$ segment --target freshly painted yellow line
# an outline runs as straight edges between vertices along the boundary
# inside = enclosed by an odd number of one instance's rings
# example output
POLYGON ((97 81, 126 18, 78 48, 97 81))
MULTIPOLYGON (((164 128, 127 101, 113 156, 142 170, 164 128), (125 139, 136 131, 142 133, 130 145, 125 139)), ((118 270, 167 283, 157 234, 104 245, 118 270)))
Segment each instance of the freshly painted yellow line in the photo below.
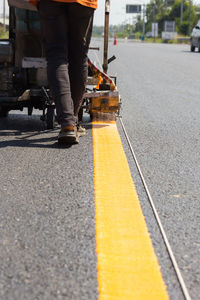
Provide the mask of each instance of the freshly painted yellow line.
POLYGON ((110 124, 93 122, 93 135, 94 169, 95 200, 96 222, 97 263, 98 274, 99 294, 99 300, 147 300, 162 300, 169 299, 166 290, 148 232, 131 175, 127 161, 115 123, 110 124))

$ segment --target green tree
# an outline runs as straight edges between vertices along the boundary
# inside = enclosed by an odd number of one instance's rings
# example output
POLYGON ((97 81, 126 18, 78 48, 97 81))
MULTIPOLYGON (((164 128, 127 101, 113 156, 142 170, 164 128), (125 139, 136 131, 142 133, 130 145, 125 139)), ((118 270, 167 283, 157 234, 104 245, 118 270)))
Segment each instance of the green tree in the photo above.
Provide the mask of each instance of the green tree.
POLYGON ((99 37, 100 35, 101 37, 104 32, 104 27, 102 26, 98 26, 94 25, 93 28, 93 33, 92 31, 93 36, 99 37))
POLYGON ((164 21, 168 19, 169 9, 165 1, 163 0, 151 0, 149 4, 148 3, 146 12, 147 20, 147 31, 151 31, 151 25, 153 22, 157 22, 159 27, 159 32, 160 34, 163 29, 163 25, 164 21))
POLYGON ((151 31, 151 26, 152 22, 157 22, 159 27, 159 33, 163 32, 164 26, 164 22, 167 21, 175 21, 176 23, 176 28, 177 32, 186 35, 187 33, 189 34, 190 29, 193 28, 197 21, 198 20, 198 16, 197 12, 199 9, 198 7, 193 5, 192 1, 188 0, 183 0, 183 16, 182 23, 180 22, 181 4, 181 0, 177 0, 173 1, 169 0, 168 1, 162 0, 151 0, 147 7, 146 16, 147 14, 147 25, 146 27, 147 31, 151 31))
POLYGON ((196 23, 198 18, 196 12, 196 7, 191 3, 193 2, 188 2, 187 0, 183 0, 183 17, 182 22, 181 24, 180 18, 181 4, 181 0, 175 0, 175 1, 171 8, 169 15, 169 20, 172 20, 176 22, 176 25, 178 33, 185 34, 183 35, 190 34, 189 30, 194 27, 194 26, 196 23))

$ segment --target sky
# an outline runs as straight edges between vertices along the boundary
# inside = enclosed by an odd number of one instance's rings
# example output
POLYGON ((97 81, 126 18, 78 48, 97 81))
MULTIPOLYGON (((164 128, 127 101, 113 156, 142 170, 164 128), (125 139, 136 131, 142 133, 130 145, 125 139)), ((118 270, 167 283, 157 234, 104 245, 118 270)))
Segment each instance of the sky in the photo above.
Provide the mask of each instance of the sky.
MULTIPOLYGON (((126 14, 126 4, 139 4, 141 5, 146 4, 150 2, 150 0, 110 0, 111 5, 110 18, 110 24, 115 25, 126 23, 129 21, 129 23, 132 23, 131 18, 133 18, 133 14, 126 14)), ((98 0, 98 8, 95 14, 94 24, 97 25, 103 25, 104 21, 104 20, 105 0, 98 0)), ((193 4, 199 5, 200 4, 200 0, 192 0, 193 4)))
MULTIPOLYGON (((138 4, 142 5, 147 3, 151 1, 149 0, 110 0, 111 5, 110 14, 110 24, 115 25, 117 25, 123 23, 127 23, 128 20, 132 19, 133 14, 126 14, 126 4, 138 4)), ((105 0, 98 0, 98 8, 95 13, 94 24, 95 25, 102 25, 105 23, 104 22, 105 0)))
MULTIPOLYGON (((125 12, 126 4, 143 4, 148 2, 151 0, 110 0, 111 5, 110 20, 110 24, 115 25, 120 24, 131 18, 132 18, 130 14, 127 15, 125 12)), ((98 8, 95 13, 94 24, 97 25, 104 25, 104 18, 105 4, 105 0, 98 0, 98 8)), ((3 12, 3 2, 4 0, 0 0, 0 14, 4 13, 3 12)), ((6 1, 6 13, 8 13, 8 9, 7 0, 4 1, 6 1)))
MULTIPOLYGON (((110 18, 110 24, 112 25, 116 25, 124 23, 132 23, 133 14, 126 14, 125 10, 126 6, 126 4, 142 4, 140 5, 146 4, 150 2, 150 0, 110 0, 111 5, 110 18)), ((104 18, 105 4, 105 0, 98 0, 98 8, 95 13, 94 24, 99 26, 104 25, 104 18)), ((3 2, 4 0, 0 0, 0 15, 3 11, 3 2)), ((6 1, 6 11, 8 14, 8 9, 7 0, 4 1, 6 1)), ((200 0, 193 0, 193 4, 194 2, 195 4, 200 2, 200 0)))

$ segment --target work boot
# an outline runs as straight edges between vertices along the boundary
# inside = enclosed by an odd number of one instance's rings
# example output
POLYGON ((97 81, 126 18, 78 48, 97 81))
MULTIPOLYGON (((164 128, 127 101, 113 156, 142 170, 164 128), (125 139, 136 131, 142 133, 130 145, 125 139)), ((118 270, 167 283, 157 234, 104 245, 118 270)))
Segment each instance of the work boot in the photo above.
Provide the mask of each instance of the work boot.
POLYGON ((77 130, 79 137, 84 136, 86 133, 86 129, 79 124, 77 126, 77 130))
POLYGON ((79 136, 77 131, 77 127, 75 126, 66 126, 62 128, 58 136, 58 142, 62 144, 78 144, 79 142, 79 136))

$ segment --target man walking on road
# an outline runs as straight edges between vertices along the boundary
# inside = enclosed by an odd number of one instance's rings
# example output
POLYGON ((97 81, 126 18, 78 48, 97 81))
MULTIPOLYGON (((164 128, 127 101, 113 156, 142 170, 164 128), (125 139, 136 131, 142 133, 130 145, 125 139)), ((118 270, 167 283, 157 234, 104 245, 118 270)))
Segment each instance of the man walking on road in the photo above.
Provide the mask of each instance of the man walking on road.
MULTIPOLYGON (((85 129, 78 125, 78 113, 82 103, 83 95, 85 91, 88 71, 88 51, 91 38, 94 11, 97 7, 97 0, 40 0, 38 7, 40 17, 42 34, 46 54, 48 79, 56 107, 58 121, 61 126, 61 130, 58 137, 58 141, 72 144, 77 143, 80 136, 85 134, 85 129)), ((38 0, 30 0, 31 3, 38 0)))

